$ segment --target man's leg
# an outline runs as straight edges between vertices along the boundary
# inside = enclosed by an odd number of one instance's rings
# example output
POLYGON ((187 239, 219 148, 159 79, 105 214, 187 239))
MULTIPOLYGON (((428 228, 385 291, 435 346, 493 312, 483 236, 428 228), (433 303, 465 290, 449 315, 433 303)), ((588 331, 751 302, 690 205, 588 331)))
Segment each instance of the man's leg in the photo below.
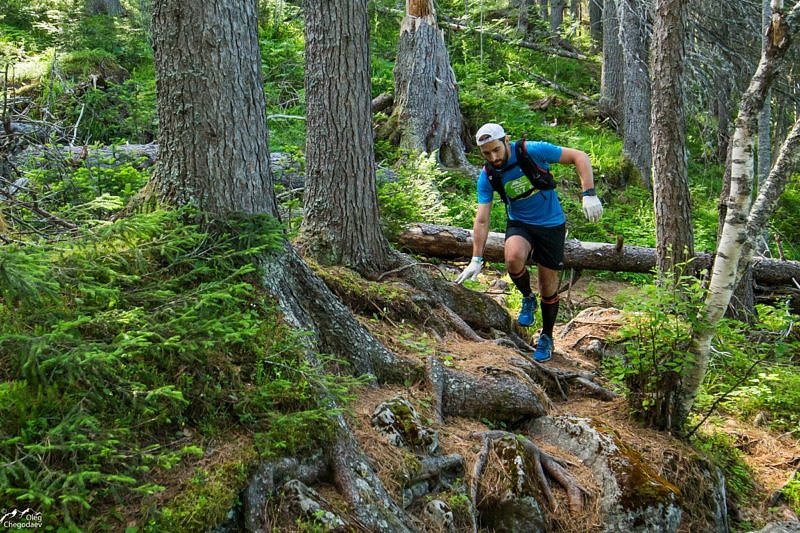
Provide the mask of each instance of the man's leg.
POLYGON ((539 286, 541 300, 542 322, 542 332, 552 338, 553 330, 556 320, 559 307, 558 282, 559 271, 542 266, 542 264, 537 265, 539 286))
POLYGON ((520 235, 512 235, 506 239, 504 249, 506 267, 509 275, 524 298, 528 296, 532 293, 530 282, 530 277, 526 262, 531 250, 531 245, 525 238, 520 235))
POLYGON ((530 277, 526 262, 531 250, 531 246, 527 239, 520 235, 511 235, 506 240, 504 249, 507 270, 512 280, 517 288, 523 296, 521 308, 518 318, 519 325, 523 327, 533 326, 536 307, 536 299, 531 290, 530 277))
POLYGON ((542 330, 540 335, 532 358, 537 362, 544 362, 551 359, 554 344, 552 337, 558 311, 558 271, 537 264, 541 300, 542 320, 542 330))

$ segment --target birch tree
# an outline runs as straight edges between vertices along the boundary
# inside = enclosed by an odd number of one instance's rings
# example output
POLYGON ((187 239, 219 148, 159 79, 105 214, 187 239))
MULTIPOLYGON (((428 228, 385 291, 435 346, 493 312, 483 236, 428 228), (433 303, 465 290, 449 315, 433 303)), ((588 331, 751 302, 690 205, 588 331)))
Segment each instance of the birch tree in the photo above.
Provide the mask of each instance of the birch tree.
POLYGON ((796 4, 785 16, 782 0, 772 1, 773 13, 766 34, 766 43, 758 67, 741 101, 732 142, 731 188, 727 201, 727 213, 718 246, 703 312, 703 325, 693 332, 691 351, 696 360, 684 373, 680 402, 675 422, 680 425, 688 414, 704 378, 708 366, 711 342, 716 326, 724 314, 741 274, 741 265, 749 262, 754 250, 754 238, 762 232, 782 193, 791 174, 800 159, 800 119, 797 120, 782 146, 767 179, 753 203, 752 196, 755 172, 754 165, 754 140, 758 130, 758 117, 781 62, 789 47, 792 34, 797 32, 800 3, 796 4))

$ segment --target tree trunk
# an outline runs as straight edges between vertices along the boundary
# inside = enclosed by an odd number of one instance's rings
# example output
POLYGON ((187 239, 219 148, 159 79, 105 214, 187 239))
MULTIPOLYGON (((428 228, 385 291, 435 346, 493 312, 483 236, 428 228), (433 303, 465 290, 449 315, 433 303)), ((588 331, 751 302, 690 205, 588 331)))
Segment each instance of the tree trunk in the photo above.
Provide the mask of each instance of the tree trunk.
POLYGON ((549 8, 549 4, 548 0, 539 0, 539 14, 540 18, 544 21, 548 20, 549 8))
POLYGON ((604 0, 602 30, 603 28, 603 56, 601 76, 601 96, 598 106, 602 112, 609 116, 614 122, 614 128, 620 128, 622 124, 622 106, 624 94, 622 50, 619 39, 619 23, 617 5, 617 0, 604 0))
POLYGON ((462 128, 462 117, 458 100, 458 86, 451 66, 442 31, 438 28, 432 0, 414 0, 407 3, 408 11, 401 24, 396 65, 394 69, 395 83, 395 109, 393 118, 399 127, 399 145, 409 149, 432 153, 438 150, 438 159, 443 165, 453 167, 466 167, 465 147, 461 138, 462 128))
POLYGON ((104 14, 109 16, 116 17, 124 15, 125 11, 120 2, 120 0, 87 0, 86 5, 86 10, 89 15, 100 15, 104 14))
POLYGON ((159 161, 151 183, 159 200, 169 204, 191 204, 215 214, 234 212, 278 214, 272 190, 264 96, 260 67, 261 63, 257 32, 255 2, 226 0, 217 3, 214 10, 201 3, 175 0, 160 0, 154 5, 153 24, 153 39, 159 123, 159 161))
POLYGON ((790 175, 800 156, 796 151, 800 140, 800 119, 785 141, 778 158, 752 209, 751 199, 754 174, 753 161, 754 137, 756 133, 758 116, 777 72, 778 65, 788 49, 793 28, 789 24, 800 12, 800 4, 796 4, 787 17, 783 16, 781 3, 777 3, 767 35, 767 44, 764 48, 758 67, 741 101, 732 148, 731 185, 725 222, 718 247, 704 308, 704 326, 693 332, 691 351, 695 358, 695 364, 684 373, 679 409, 674 420, 681 425, 687 417, 705 375, 709 359, 711 340, 716 326, 723 315, 741 275, 740 262, 748 263, 753 250, 753 238, 761 233, 774 209, 790 175))
POLYGON ((529 26, 529 0, 519 0, 517 27, 518 33, 523 36, 523 38, 527 35, 529 26))
POLYGON ((647 49, 647 18, 646 3, 641 0, 618 0, 619 38, 623 54, 623 77, 625 89, 625 95, 623 107, 623 156, 637 169, 643 186, 647 191, 652 191, 651 172, 652 160, 650 130, 650 109, 651 101, 647 49))
MULTIPOLYGON (((753 265, 745 265, 742 277, 736 288, 724 316, 751 323, 755 317, 755 279, 752 271, 753 265)), ((718 209, 717 245, 721 238, 727 214, 727 199, 730 193, 731 185, 731 146, 729 145, 725 168, 723 175, 722 187, 718 209)))
POLYGON ((683 264, 694 255, 694 249, 686 155, 683 78, 685 55, 686 35, 685 24, 686 0, 655 0, 655 20, 651 50, 652 62, 652 120, 651 131, 652 139, 654 204, 656 217, 657 267, 662 272, 678 275, 691 272, 693 267, 683 264))
POLYGON ((561 34, 561 26, 563 23, 564 11, 566 7, 566 0, 551 0, 550 23, 550 27, 551 33, 554 39, 559 39, 561 34))
POLYGON ((371 107, 371 73, 368 35, 367 0, 334 0, 326 2, 308 2, 305 9, 307 129, 306 158, 306 187, 304 199, 304 219, 301 228, 301 241, 305 252, 324 265, 345 265, 361 272, 384 270, 393 264, 394 256, 380 228, 376 189, 371 107))
MULTIPOLYGON (((630 245, 618 246, 614 244, 568 240, 565 244, 564 264, 566 268, 602 270, 624 272, 651 273, 656 265, 656 249, 630 245)), ((410 224, 398 238, 398 246, 416 254, 450 260, 470 258, 472 249, 472 231, 461 228, 423 224, 410 224)), ((794 287, 794 280, 800 281, 800 262, 761 258, 756 258, 751 261, 755 280, 759 285, 773 287, 794 287)), ((501 263, 504 259, 504 234, 490 231, 484 251, 484 258, 488 261, 501 263)), ((714 255, 708 253, 697 253, 693 262, 698 269, 711 268, 714 255)))
MULTIPOLYGON (((755 190, 758 191, 758 184, 766 181, 772 165, 771 156, 771 132, 772 116, 770 91, 768 91, 762 108, 758 118, 758 143, 757 162, 756 185, 755 190)), ((772 13, 770 0, 762 0, 762 17, 761 21, 762 37, 762 49, 768 45, 766 31, 769 26, 772 13)))
POLYGON ((589 9, 590 33, 593 51, 597 51, 602 47, 603 39, 603 0, 589 0, 589 9))
POLYGON ((722 163, 727 161, 730 138, 730 130, 731 124, 730 120, 731 112, 731 86, 728 72, 719 71, 714 74, 714 112, 717 122, 717 160, 722 163))

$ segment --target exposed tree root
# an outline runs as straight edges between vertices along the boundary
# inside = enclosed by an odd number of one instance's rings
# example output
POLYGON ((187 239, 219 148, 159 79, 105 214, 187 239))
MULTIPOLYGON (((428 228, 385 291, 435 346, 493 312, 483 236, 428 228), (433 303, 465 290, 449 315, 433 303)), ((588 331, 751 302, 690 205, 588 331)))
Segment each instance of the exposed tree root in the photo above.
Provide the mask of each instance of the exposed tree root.
POLYGON ((274 495, 281 484, 290 479, 296 479, 306 484, 311 484, 330 476, 327 460, 320 456, 303 462, 290 458, 285 458, 272 462, 262 463, 252 477, 249 485, 245 491, 243 500, 244 524, 247 531, 261 531, 265 523, 264 511, 267 500, 274 495))
POLYGON ((450 454, 452 455, 434 456, 425 457, 421 460, 419 468, 410 479, 406 480, 406 483, 412 485, 422 481, 440 477, 448 471, 457 470, 462 473, 464 469, 464 458, 458 454, 450 454))
POLYGON ((354 373, 374 375, 380 381, 402 382, 407 379, 417 379, 422 377, 425 368, 421 364, 399 358, 388 350, 369 333, 355 318, 350 311, 326 286, 322 281, 288 245, 283 252, 262 262, 261 266, 264 272, 263 282, 267 289, 274 295, 287 323, 300 330, 310 330, 311 334, 305 339, 312 352, 334 353, 350 362, 354 373))
POLYGON ((521 372, 515 372, 502 368, 484 367, 482 376, 451 369, 445 369, 445 385, 443 403, 443 414, 478 419, 486 418, 498 421, 517 422, 525 418, 543 416, 547 413, 550 403, 545 391, 528 378, 521 372))
POLYGON ((471 507, 473 514, 472 520, 474 524, 473 532, 477 532, 477 512, 478 502, 477 500, 480 483, 488 458, 491 447, 491 439, 488 434, 481 435, 482 441, 482 446, 473 468, 469 486, 469 496, 471 503, 471 507))
MULTIPOLYGON (((545 473, 549 474, 566 491, 571 512, 576 513, 582 512, 584 507, 584 496, 589 493, 564 469, 559 460, 543 451, 528 438, 511 432, 495 430, 481 434, 486 452, 494 441, 501 439, 509 439, 521 443, 533 467, 533 474, 552 511, 556 509, 557 503, 545 473)), ((483 465, 480 470, 476 469, 472 473, 477 476, 472 479, 471 484, 476 493, 483 470, 483 465)))
POLYGON ((439 424, 443 423, 443 404, 444 390, 445 386, 444 381, 445 377, 444 368, 436 356, 433 355, 428 357, 427 364, 427 374, 433 393, 433 405, 436 422, 439 424))
POLYGON ((442 303, 439 308, 449 320, 454 330, 460 334, 463 337, 474 342, 481 342, 486 340, 476 333, 474 329, 467 324, 459 315, 447 306, 442 303))
POLYGON ((394 501, 387 491, 370 464, 343 418, 340 417, 336 442, 331 448, 329 455, 335 483, 340 492, 352 506, 354 514, 360 523, 367 527, 370 531, 385 532, 409 532, 417 529, 413 524, 413 520, 394 501))
POLYGON ((577 384, 585 388, 594 396, 604 401, 613 401, 618 395, 595 382, 592 374, 566 370, 534 362, 524 353, 525 357, 521 359, 517 358, 512 360, 513 364, 523 370, 537 382, 545 384, 546 391, 552 394, 558 394, 562 400, 567 400, 567 385, 571 383, 577 384))

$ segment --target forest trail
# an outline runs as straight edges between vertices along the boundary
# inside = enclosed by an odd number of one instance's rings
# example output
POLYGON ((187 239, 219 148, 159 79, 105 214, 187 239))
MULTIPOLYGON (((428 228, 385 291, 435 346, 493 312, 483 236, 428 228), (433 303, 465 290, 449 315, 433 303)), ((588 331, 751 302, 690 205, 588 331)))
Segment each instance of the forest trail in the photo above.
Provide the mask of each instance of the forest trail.
MULTIPOLYGON (((464 459, 468 478, 481 451, 480 434, 493 429, 506 429, 504 425, 494 426, 490 421, 448 416, 440 424, 436 420, 433 392, 425 380, 403 385, 388 385, 360 390, 352 412, 352 427, 382 481, 398 502, 403 501, 403 473, 407 467, 408 453, 401 453, 371 423, 376 406, 393 398, 403 397, 417 409, 422 424, 438 433, 441 455, 460 454, 464 459)), ((630 287, 627 283, 586 278, 578 281, 569 291, 562 294, 562 308, 573 320, 558 323, 554 332, 555 348, 552 359, 543 365, 563 371, 599 374, 600 354, 598 347, 605 344, 620 327, 621 312, 612 305, 616 297, 630 287)), ((748 507, 730 510, 744 520, 767 517, 771 520, 797 519, 788 507, 771 503, 769 497, 783 486, 800 464, 800 444, 790 435, 780 435, 724 415, 715 416, 706 421, 703 429, 710 432, 716 427, 736 436, 736 446, 754 473, 757 487, 748 507)), ((658 475, 680 487, 683 464, 677 459, 694 455, 686 444, 664 433, 644 428, 628 414, 629 410, 622 396, 608 402, 598 399, 590 390, 577 384, 565 385, 566 399, 551 395, 550 416, 568 415, 592 420, 594 425, 610 428, 628 445, 635 449, 658 475)), ((492 341, 476 342, 465 340, 454 333, 439 339, 408 324, 362 318, 362 323, 391 350, 404 357, 417 358, 435 356, 444 366, 478 375, 519 374, 518 362, 531 356, 513 348, 499 345, 492 341)), ((544 451, 569 463, 568 470, 590 494, 581 516, 570 515, 566 491, 554 485, 558 507, 551 515, 560 532, 599 531, 603 526, 596 501, 601 489, 589 469, 577 458, 546 443, 533 434, 528 437, 544 451)), ((503 286, 497 273, 485 272, 496 278, 487 292, 501 301, 512 288, 503 286)), ((679 532, 697 531, 698 524, 690 513, 685 513, 679 532)), ((531 345, 539 331, 535 326, 528 331, 516 328, 531 345)), ((484 479, 481 490, 493 491, 484 479)), ((502 482, 489 480, 498 484, 493 490, 499 490, 502 482)), ((604 388, 611 385, 598 378, 604 388)))

